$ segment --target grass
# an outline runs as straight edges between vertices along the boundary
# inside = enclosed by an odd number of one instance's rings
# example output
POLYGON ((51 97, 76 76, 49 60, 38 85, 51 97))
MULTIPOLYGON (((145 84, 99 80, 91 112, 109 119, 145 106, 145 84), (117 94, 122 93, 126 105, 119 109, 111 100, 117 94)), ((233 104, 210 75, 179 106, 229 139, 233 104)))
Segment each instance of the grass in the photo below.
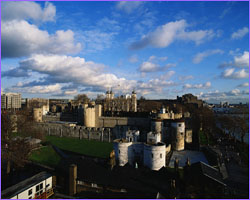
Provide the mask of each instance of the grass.
POLYGON ((54 167, 59 163, 60 159, 60 157, 54 150, 51 146, 45 146, 37 150, 32 151, 29 158, 31 161, 46 165, 53 167, 54 167))
POLYGON ((209 144, 208 143, 206 135, 201 131, 199 133, 200 140, 200 144, 205 145, 209 144))
POLYGON ((99 157, 104 158, 108 158, 111 151, 112 151, 113 147, 112 143, 96 141, 94 140, 88 140, 84 139, 80 140, 76 138, 72 138, 51 136, 46 136, 46 141, 47 141, 61 149, 70 151, 74 152, 91 156, 99 157))

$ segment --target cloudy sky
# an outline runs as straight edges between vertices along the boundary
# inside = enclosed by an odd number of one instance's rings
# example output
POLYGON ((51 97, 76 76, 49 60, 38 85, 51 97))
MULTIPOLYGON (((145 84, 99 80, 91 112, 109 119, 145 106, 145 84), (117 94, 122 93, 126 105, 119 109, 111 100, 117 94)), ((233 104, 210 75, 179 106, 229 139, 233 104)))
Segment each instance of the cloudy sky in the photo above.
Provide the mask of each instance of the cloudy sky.
POLYGON ((7 92, 21 92, 23 97, 66 98, 72 98, 78 93, 84 93, 93 98, 98 94, 104 94, 107 89, 111 87, 116 94, 126 94, 135 89, 139 97, 142 95, 148 99, 167 98, 172 99, 187 93, 192 93, 202 99, 211 102, 229 101, 231 103, 248 101, 249 91, 249 10, 248 2, 126 2, 1 2, 1 90, 7 92))

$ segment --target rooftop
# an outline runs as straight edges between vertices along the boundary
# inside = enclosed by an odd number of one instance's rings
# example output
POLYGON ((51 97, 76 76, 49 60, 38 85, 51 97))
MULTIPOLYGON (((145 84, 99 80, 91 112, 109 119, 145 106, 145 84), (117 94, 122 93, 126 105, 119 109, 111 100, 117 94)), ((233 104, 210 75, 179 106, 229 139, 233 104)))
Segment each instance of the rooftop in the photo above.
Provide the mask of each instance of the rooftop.
POLYGON ((27 189, 44 180, 50 177, 52 175, 46 172, 41 172, 16 184, 6 189, 1 192, 1 197, 4 198, 10 198, 27 189))

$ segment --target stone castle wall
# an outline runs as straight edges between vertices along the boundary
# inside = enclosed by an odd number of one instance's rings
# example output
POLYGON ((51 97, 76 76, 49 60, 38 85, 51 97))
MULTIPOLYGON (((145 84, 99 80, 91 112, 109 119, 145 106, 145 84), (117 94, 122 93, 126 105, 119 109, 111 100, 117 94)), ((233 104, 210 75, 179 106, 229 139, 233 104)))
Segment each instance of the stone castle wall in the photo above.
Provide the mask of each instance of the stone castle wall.
POLYGON ((46 135, 62 137, 71 137, 75 138, 84 139, 94 140, 110 142, 114 139, 112 132, 113 131, 109 128, 87 128, 83 126, 71 126, 67 124, 51 123, 38 123, 37 125, 46 135))

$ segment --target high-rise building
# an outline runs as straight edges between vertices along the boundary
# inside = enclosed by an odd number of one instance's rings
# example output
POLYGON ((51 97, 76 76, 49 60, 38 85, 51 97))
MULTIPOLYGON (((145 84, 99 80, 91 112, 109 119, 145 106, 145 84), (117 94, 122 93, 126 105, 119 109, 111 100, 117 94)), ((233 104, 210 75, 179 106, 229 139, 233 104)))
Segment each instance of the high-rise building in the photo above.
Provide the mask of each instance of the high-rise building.
POLYGON ((21 107, 21 94, 19 93, 1 93, 1 109, 20 109, 21 107))

